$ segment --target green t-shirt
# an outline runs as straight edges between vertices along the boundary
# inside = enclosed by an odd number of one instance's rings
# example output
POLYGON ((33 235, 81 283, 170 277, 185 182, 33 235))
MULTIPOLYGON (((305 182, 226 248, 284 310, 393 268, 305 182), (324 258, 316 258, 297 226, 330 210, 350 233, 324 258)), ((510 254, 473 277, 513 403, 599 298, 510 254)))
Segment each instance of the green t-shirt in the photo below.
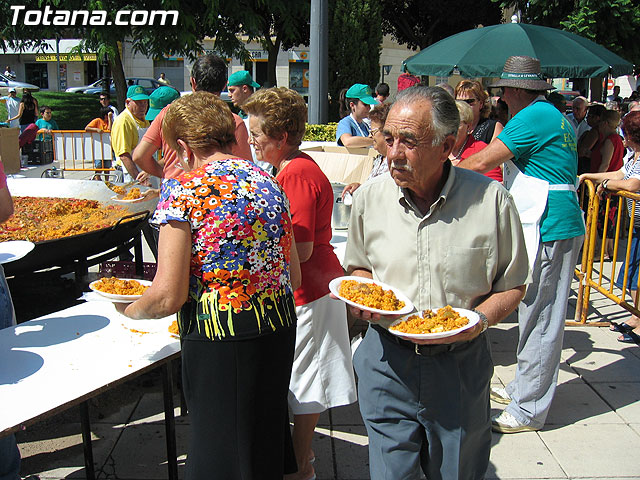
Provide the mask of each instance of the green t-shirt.
MULTIPOLYGON (((577 178, 577 154, 575 133, 569 121, 552 105, 545 101, 537 101, 516 114, 507 124, 498 137, 504 143, 514 156, 514 163, 524 174, 547 181, 551 185, 575 185, 577 178)), ((584 224, 576 193, 570 190, 550 190, 546 208, 541 219, 540 230, 542 242, 546 242, 571 238, 585 234, 584 224)))

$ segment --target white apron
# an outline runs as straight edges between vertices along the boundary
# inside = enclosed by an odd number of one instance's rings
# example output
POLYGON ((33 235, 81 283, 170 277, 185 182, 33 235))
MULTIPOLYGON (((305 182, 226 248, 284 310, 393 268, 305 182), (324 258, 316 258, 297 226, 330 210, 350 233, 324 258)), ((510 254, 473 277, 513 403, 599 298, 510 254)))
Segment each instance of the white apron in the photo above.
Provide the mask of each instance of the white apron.
POLYGON ((550 185, 547 181, 523 174, 512 161, 508 159, 503 166, 503 182, 513 198, 520 217, 524 235, 530 271, 533 271, 535 261, 540 240, 540 221, 547 204, 549 190, 576 191, 575 185, 565 184, 550 185))

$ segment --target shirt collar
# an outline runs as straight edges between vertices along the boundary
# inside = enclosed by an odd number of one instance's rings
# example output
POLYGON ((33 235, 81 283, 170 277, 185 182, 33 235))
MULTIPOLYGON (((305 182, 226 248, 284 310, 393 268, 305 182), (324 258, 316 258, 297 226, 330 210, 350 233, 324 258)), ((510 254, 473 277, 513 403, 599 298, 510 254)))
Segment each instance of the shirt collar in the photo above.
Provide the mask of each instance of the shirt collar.
MULTIPOLYGON (((438 198, 431 206, 425 217, 429 216, 438 206, 444 205, 449 195, 451 194, 453 185, 455 182, 456 174, 456 170, 448 159, 444 165, 443 175, 447 177, 447 178, 438 198)), ((423 217, 423 215, 412 200, 408 189, 398 187, 397 192, 397 197, 399 202, 404 208, 408 208, 414 211, 418 217, 423 217)))

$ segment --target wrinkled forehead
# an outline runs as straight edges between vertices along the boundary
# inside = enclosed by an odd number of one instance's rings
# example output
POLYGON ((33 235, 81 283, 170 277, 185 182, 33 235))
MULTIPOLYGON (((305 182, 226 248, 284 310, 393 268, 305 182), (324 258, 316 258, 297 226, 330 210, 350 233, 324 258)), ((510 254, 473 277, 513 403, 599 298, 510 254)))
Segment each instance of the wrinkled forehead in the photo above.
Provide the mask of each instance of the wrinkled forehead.
POLYGON ((431 106, 429 101, 414 101, 394 104, 389 112, 384 128, 383 132, 395 138, 403 138, 401 137, 421 139, 429 136, 431 131, 431 106))

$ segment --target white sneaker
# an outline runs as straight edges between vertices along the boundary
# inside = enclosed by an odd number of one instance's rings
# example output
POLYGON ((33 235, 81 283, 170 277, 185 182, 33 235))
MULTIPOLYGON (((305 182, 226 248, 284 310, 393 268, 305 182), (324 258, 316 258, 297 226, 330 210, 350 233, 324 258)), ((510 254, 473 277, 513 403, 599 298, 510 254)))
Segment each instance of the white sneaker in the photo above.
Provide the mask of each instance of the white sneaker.
POLYGON ((540 428, 535 428, 527 425, 521 424, 513 415, 506 411, 504 411, 497 416, 492 417, 492 430, 501 433, 516 433, 530 431, 536 431, 540 428))
POLYGON ((507 392, 505 388, 499 387, 491 387, 490 392, 490 398, 495 402, 502 404, 508 405, 512 400, 510 396, 507 392))

